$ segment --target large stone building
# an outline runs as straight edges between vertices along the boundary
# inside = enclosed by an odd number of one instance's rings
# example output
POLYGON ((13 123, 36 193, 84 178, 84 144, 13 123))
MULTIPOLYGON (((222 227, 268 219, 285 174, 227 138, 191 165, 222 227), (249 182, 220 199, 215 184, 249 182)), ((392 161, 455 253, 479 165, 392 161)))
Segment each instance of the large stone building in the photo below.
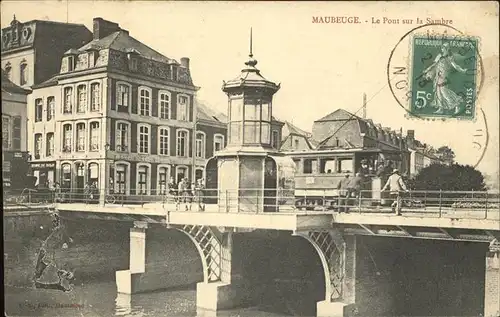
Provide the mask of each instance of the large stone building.
MULTIPOLYGON (((46 180, 41 175, 56 175, 48 182, 59 182, 62 189, 81 191, 87 183, 96 183, 99 189, 127 195, 147 195, 165 192, 168 179, 173 176, 177 180, 184 177, 192 178, 195 173, 194 165, 201 171, 205 160, 212 152, 225 146, 224 118, 213 114, 204 106, 196 107, 195 96, 198 89, 193 83, 190 73, 189 58, 181 58, 180 63, 159 53, 131 36, 117 24, 100 18, 95 18, 93 22, 93 40, 86 44, 69 49, 64 53, 59 73, 41 84, 34 86, 33 98, 34 102, 28 113, 33 123, 34 139, 29 148, 35 164, 44 163, 43 168, 35 172, 40 178, 40 184, 46 180), (201 147, 195 150, 193 143, 201 147)), ((199 171, 196 176, 201 177, 203 172, 199 171)))
POLYGON ((92 39, 92 34, 84 25, 40 20, 33 20, 25 22, 20 22, 14 17, 9 26, 2 29, 1 58, 1 65, 7 76, 12 82, 24 88, 28 88, 32 86, 43 82, 50 78, 60 70, 62 54, 71 47, 78 47, 88 42, 92 39))
POLYGON ((4 190, 15 189, 24 189, 26 182, 26 177, 28 173, 27 132, 28 134, 27 126, 28 122, 27 117, 27 97, 30 91, 22 88, 10 81, 6 73, 2 69, 1 74, 1 82, 2 92, 1 96, 2 118, 2 163, 3 185, 4 190))

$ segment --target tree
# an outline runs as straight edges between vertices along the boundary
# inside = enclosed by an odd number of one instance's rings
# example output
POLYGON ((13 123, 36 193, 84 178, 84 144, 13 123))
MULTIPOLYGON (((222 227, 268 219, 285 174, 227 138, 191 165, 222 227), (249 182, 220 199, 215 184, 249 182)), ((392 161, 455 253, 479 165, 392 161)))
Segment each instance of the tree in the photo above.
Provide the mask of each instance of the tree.
POLYGON ((455 154, 453 150, 447 146, 441 146, 441 147, 437 149, 436 154, 440 159, 446 162, 451 164, 454 162, 455 154))
POLYGON ((481 172, 477 170, 472 166, 455 164, 449 165, 435 164, 431 164, 420 171, 416 176, 412 184, 415 190, 428 190, 459 191, 482 191, 486 189, 485 180, 481 172))

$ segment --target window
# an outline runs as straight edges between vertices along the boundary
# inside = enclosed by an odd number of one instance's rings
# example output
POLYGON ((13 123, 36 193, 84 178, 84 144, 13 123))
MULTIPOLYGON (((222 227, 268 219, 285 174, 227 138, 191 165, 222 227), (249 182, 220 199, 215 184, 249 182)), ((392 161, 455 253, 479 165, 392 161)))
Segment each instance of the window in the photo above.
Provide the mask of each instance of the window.
POLYGON ((81 112, 79 113, 85 112, 87 104, 87 88, 85 85, 81 85, 77 87, 77 97, 78 95, 77 104, 77 112, 81 112))
POLYGON ((92 83, 91 86, 91 98, 90 111, 99 111, 100 109, 100 84, 98 83, 92 83))
POLYGON ((21 150, 21 124, 22 126, 21 120, 21 116, 15 116, 13 119, 13 125, 12 144, 12 149, 15 150, 21 150))
POLYGON ((69 56, 67 57, 68 65, 68 71, 73 71, 75 66, 75 56, 69 56))
POLYGON ((116 131, 116 135, 115 139, 116 145, 116 151, 123 152, 124 152, 128 151, 129 137, 129 124, 124 122, 117 122, 116 131))
POLYGON ((10 118, 6 116, 2 116, 2 148, 5 149, 9 149, 11 144, 10 138, 11 136, 10 131, 11 133, 10 122, 10 118))
POLYGON ((64 88, 64 104, 63 113, 71 113, 72 111, 72 89, 71 87, 68 87, 64 88))
POLYGON ((170 174, 168 166, 160 166, 162 165, 158 166, 158 174, 157 178, 158 182, 157 187, 157 194, 160 195, 167 195, 169 176, 170 174))
POLYGON ((117 89, 117 95, 116 99, 117 101, 117 105, 120 107, 128 107, 129 105, 130 86, 129 86, 125 84, 118 84, 117 89))
POLYGON ((61 189, 68 191, 71 187, 71 165, 67 163, 64 164, 62 164, 61 169, 62 170, 61 177, 61 189))
POLYGON ((88 166, 88 178, 91 183, 96 183, 97 186, 99 182, 99 164, 95 163, 90 163, 88 166))
POLYGON ((184 95, 180 95, 178 96, 177 113, 177 120, 186 121, 188 121, 188 97, 184 95))
POLYGON ((72 128, 71 124, 65 124, 63 127, 63 152, 71 152, 72 150, 72 128))
POLYGON ((55 114, 55 98, 52 96, 51 96, 47 98, 47 121, 53 120, 51 119, 54 118, 55 114))
POLYGON ((46 138, 46 156, 49 157, 53 155, 54 153, 54 133, 47 133, 46 138))
POLYGON ((196 157, 199 158, 205 158, 205 134, 201 132, 197 132, 196 137, 196 157))
POLYGON ((182 157, 187 157, 188 149, 188 132, 185 130, 179 130, 177 133, 177 156, 182 157))
POLYGON ((139 125, 139 131, 138 138, 139 136, 138 145, 138 153, 144 154, 148 154, 149 152, 149 127, 144 125, 139 125))
POLYGON ((137 170, 137 188, 136 193, 139 195, 148 195, 149 193, 149 167, 145 165, 138 165, 137 170))
POLYGON ((334 173, 335 171, 335 160, 333 159, 320 159, 320 173, 334 173))
POLYGON ((297 139, 295 139, 294 142, 295 149, 298 149, 299 147, 299 140, 297 139))
POLYGON ((306 174, 311 174, 313 171, 313 159, 306 159, 304 160, 303 173, 306 174))
POLYGON ((178 184, 182 179, 189 177, 188 176, 188 168, 185 166, 176 166, 176 180, 178 184))
POLYGON ((90 125, 90 151, 98 151, 99 149, 99 135, 100 137, 99 128, 99 122, 91 122, 90 125))
POLYGON ((158 153, 161 155, 168 155, 169 153, 169 129, 164 127, 160 128, 159 129, 159 138, 158 143, 159 141, 159 146, 158 153))
POLYGON ((34 150, 35 158, 38 159, 40 158, 40 154, 42 149, 42 134, 35 134, 34 146, 34 150))
POLYGON ((279 135, 278 131, 274 130, 272 131, 271 146, 274 147, 272 148, 279 149, 280 145, 279 139, 279 135))
POLYGON ((214 152, 216 152, 222 150, 224 147, 224 136, 219 134, 215 134, 214 137, 214 152))
POLYGON ((27 84, 28 80, 28 64, 24 61, 23 61, 20 66, 20 85, 22 86, 27 84))
POLYGON ((35 122, 38 122, 42 121, 43 109, 43 100, 40 98, 35 100, 35 122))
POLYGON ((119 194, 127 194, 127 187, 126 187, 128 175, 129 166, 125 164, 116 164, 115 191, 119 194))
POLYGON ((145 116, 149 116, 151 111, 150 109, 151 107, 151 93, 148 89, 144 88, 139 88, 139 114, 145 116))
POLYGON ((77 135, 76 134, 77 142, 77 151, 85 151, 85 141, 86 137, 85 132, 85 124, 83 123, 79 123, 76 125, 77 135))
POLYGON ((338 160, 337 171, 339 173, 349 173, 353 172, 353 160, 351 159, 340 159, 338 160))
POLYGON ((159 95, 159 115, 161 119, 170 119, 170 94, 167 92, 160 92, 159 95))
POLYGON ((132 58, 130 62, 131 62, 131 70, 133 71, 137 71, 138 67, 138 60, 136 58, 132 58))

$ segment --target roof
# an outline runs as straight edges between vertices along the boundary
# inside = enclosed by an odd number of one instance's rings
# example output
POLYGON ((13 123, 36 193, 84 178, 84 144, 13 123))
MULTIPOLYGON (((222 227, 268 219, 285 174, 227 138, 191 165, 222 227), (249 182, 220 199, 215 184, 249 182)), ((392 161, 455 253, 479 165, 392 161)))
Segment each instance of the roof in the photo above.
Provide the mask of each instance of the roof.
POLYGON ((26 94, 26 95, 30 93, 30 91, 23 88, 15 84, 11 81, 10 80, 4 70, 2 68, 1 73, 1 84, 2 92, 14 93, 19 94, 26 94))
POLYGON ((290 134, 294 134, 301 135, 307 138, 309 138, 313 135, 312 134, 301 129, 291 123, 287 121, 285 121, 285 124, 288 129, 289 133, 290 134))
POLYGON ((36 85, 33 85, 32 88, 34 89, 46 87, 53 86, 58 84, 58 80, 59 74, 57 74, 55 75, 43 82, 36 85))
POLYGON ((143 57, 165 63, 174 63, 178 64, 178 62, 165 56, 146 45, 129 35, 128 31, 124 30, 119 30, 103 38, 94 40, 77 49, 81 52, 91 49, 112 49, 126 53, 133 52, 143 57))
POLYGON ((227 116, 222 113, 216 111, 202 102, 198 100, 197 105, 197 119, 200 120, 215 122, 222 124, 226 124, 228 120, 227 121, 227 116))

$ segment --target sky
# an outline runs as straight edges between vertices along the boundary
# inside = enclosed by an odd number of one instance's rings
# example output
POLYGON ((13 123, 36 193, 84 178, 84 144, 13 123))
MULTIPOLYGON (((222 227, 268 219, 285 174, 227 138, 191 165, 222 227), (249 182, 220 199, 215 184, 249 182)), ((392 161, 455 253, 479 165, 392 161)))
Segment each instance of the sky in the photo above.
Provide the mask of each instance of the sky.
MULTIPOLYGON (((399 130, 415 129, 416 139, 436 147, 447 145, 454 149, 458 163, 476 165, 486 144, 486 135, 475 137, 476 130, 486 130, 485 123, 480 114, 472 123, 450 119, 443 121, 428 121, 406 118, 405 111, 397 103, 388 86, 386 69, 391 51, 402 36, 416 25, 402 25, 402 19, 439 19, 452 20, 452 26, 467 34, 480 37, 480 52, 484 65, 484 84, 476 104, 486 113, 489 140, 485 154, 477 167, 483 172, 498 178, 499 160, 499 89, 498 76, 499 44, 498 5, 494 2, 296 2, 208 2, 115 1, 1 1, 1 26, 8 26, 14 14, 20 22, 36 19, 85 24, 92 31, 92 18, 99 17, 118 23, 134 37, 168 57, 179 61, 181 57, 190 57, 191 71, 195 85, 200 87, 198 98, 219 111, 227 112, 227 96, 221 91, 222 81, 237 77, 247 59, 249 48, 249 29, 253 27, 253 52, 263 76, 282 85, 274 97, 273 114, 279 119, 289 121, 310 132, 314 121, 340 108, 361 115, 362 95, 367 94, 367 117, 384 126, 399 130), (313 16, 357 16, 362 24, 312 24, 313 16), (399 19, 399 23, 383 23, 384 19, 399 19), (371 20, 381 19, 381 24, 372 24, 371 20)), ((404 61, 407 55, 402 45, 400 60, 404 61)))

